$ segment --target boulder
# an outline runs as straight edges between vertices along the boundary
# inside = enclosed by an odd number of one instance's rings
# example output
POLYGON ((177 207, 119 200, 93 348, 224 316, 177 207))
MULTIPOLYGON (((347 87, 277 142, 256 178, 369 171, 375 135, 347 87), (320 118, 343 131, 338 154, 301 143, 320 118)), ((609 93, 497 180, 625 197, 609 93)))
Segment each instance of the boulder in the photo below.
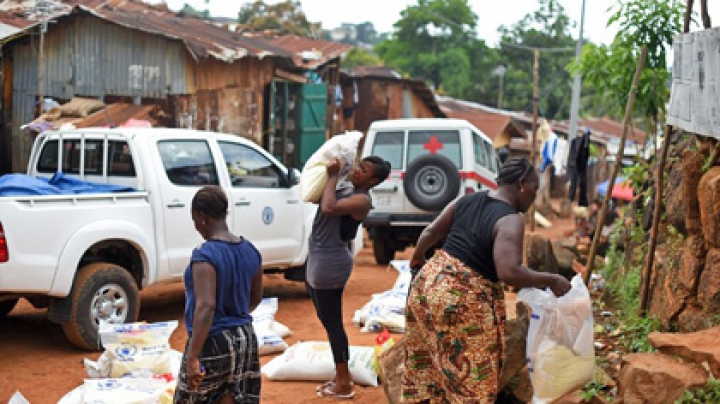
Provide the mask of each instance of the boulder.
POLYGON ((691 304, 686 307, 678 317, 678 330, 681 332, 692 332, 706 329, 711 325, 709 321, 713 315, 705 312, 695 304, 691 304))
POLYGON ((687 234, 697 234, 702 232, 700 217, 700 209, 698 199, 698 186, 703 173, 703 166, 707 157, 702 153, 687 149, 683 151, 681 160, 682 162, 682 172, 681 193, 683 198, 687 204, 687 209, 685 212, 685 223, 687 234))
POLYGON ((698 303, 702 306, 705 311, 716 313, 720 312, 720 247, 709 250, 705 262, 705 266, 700 275, 697 291, 698 303))
POLYGON ((708 378, 708 374, 700 365, 685 363, 673 357, 658 353, 637 353, 628 355, 623 358, 622 367, 618 379, 618 401, 628 404, 674 403, 686 390, 692 390, 704 387, 708 378))
POLYGON ((705 243, 702 235, 694 234, 687 237, 683 244, 682 255, 680 261, 680 265, 678 279, 685 289, 689 291, 692 295, 695 295, 699 278, 705 265, 707 251, 705 247, 705 243))
POLYGON ((546 238, 538 234, 533 233, 529 233, 525 235, 525 240, 527 251, 527 266, 532 269, 541 272, 552 273, 556 274, 559 273, 559 264, 554 254, 551 242, 546 238))
POLYGON ((666 203, 665 210, 667 223, 672 225, 682 233, 686 235, 685 222, 686 213, 688 209, 687 204, 687 200, 683 197, 682 186, 682 163, 678 160, 673 163, 667 165, 668 178, 664 188, 666 191, 666 203))
POLYGON ((701 177, 698 187, 698 197, 700 212, 700 218, 702 226, 704 238, 709 245, 714 248, 720 247, 720 233, 716 229, 720 228, 720 166, 714 166, 701 177))
POLYGON ((682 249, 671 249, 664 245, 659 245, 656 251, 653 266, 650 287, 649 312, 660 320, 664 327, 670 327, 674 325, 679 315, 687 304, 690 297, 690 293, 682 284, 678 278, 679 272, 678 267, 680 258, 682 254, 682 249))
POLYGON ((669 333, 653 332, 648 335, 648 340, 653 347, 663 354, 680 356, 684 361, 699 364, 707 362, 710 370, 716 377, 720 377, 720 343, 720 327, 715 327, 701 331, 689 333, 669 333))
POLYGON ((559 269, 559 273, 569 279, 571 279, 576 273, 573 268, 573 262, 581 257, 575 246, 573 244, 570 248, 566 247, 567 243, 562 240, 557 240, 552 243, 552 249, 558 263, 559 269))

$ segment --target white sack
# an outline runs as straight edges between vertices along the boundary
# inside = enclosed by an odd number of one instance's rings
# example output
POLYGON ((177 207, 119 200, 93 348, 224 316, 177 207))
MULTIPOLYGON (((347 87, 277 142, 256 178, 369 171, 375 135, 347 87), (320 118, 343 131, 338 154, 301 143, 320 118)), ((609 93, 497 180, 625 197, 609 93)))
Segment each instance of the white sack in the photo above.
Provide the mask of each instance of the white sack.
POLYGON ((326 166, 330 164, 335 158, 344 159, 347 163, 341 170, 339 175, 341 179, 349 173, 355 159, 360 139, 364 136, 360 131, 349 131, 342 134, 335 135, 328 140, 314 153, 310 157, 303 168, 300 183, 301 196, 304 202, 308 202, 317 203, 321 197, 327 180, 326 166))
MULTIPOLYGON (((325 381, 335 377, 335 365, 330 347, 327 342, 309 341, 296 343, 280 355, 274 358, 261 368, 261 373, 271 380, 292 380, 325 381)), ((354 382, 361 385, 372 386, 378 386, 377 374, 375 367, 374 347, 350 346, 349 368, 354 382)))

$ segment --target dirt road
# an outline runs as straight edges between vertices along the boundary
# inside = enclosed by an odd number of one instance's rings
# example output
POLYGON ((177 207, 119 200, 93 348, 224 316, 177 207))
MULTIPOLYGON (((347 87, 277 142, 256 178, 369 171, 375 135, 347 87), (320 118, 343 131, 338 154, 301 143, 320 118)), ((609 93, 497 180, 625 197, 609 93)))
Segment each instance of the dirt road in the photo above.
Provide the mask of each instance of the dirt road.
MULTIPOLYGON (((5 403, 17 389, 33 404, 54 404, 68 392, 81 384, 86 375, 82 363, 83 358, 97 359, 100 353, 90 353, 77 350, 66 341, 61 327, 46 320, 44 310, 36 310, 26 302, 22 301, 6 321, 0 324, 0 403, 5 403)), ((373 345, 375 334, 364 334, 351 322, 354 312, 365 304, 372 294, 389 289, 395 281, 397 273, 394 269, 375 265, 371 248, 366 248, 357 256, 356 265, 346 291, 343 310, 351 345, 373 345)), ((302 285, 285 281, 280 274, 266 276, 265 295, 279 297, 279 310, 275 318, 294 332, 285 341, 290 345, 300 340, 326 340, 326 336, 302 285)), ((158 286, 143 291, 141 319, 150 322, 175 319, 182 320, 184 297, 182 283, 158 286)), ((316 396, 315 389, 317 382, 271 381, 263 378, 262 403, 320 403, 329 401, 316 396)), ((381 403, 386 401, 382 387, 358 387, 355 401, 365 403, 381 403)), ((187 337, 186 331, 180 320, 180 325, 171 338, 172 347, 182 351, 187 337)), ((275 356, 263 356, 260 361, 264 364, 275 356)), ((410 258, 407 252, 398 255, 398 259, 410 258)))
MULTIPOLYGON (((17 389, 33 404, 54 404, 68 392, 80 385, 86 376, 82 363, 83 358, 97 359, 100 353, 90 353, 77 350, 67 342, 60 326, 46 321, 45 310, 34 309, 26 302, 22 301, 7 320, 0 324, 0 403, 5 403, 17 389)), ((394 269, 375 264, 371 248, 367 246, 357 257, 356 265, 346 290, 343 306, 345 323, 351 345, 373 346, 375 334, 363 334, 351 321, 354 313, 370 299, 371 295, 389 289, 396 280, 397 273, 394 269)), ((323 330, 315 315, 312 304, 305 294, 302 284, 287 282, 279 275, 266 276, 265 295, 279 297, 279 310, 275 318, 294 332, 286 340, 289 345, 301 340, 327 340, 323 330)), ((182 320, 184 295, 182 283, 158 286, 143 291, 141 319, 150 322, 162 321, 175 319, 182 320)), ((296 403, 327 403, 328 399, 317 398, 315 391, 316 382, 271 381, 263 378, 262 402, 275 404, 296 403)), ((355 403, 387 403, 382 387, 363 387, 357 386, 355 403)), ((537 229, 538 233, 552 239, 561 235, 572 227, 570 220, 557 221, 552 229, 537 229)), ((182 352, 187 336, 186 331, 180 320, 180 325, 171 338, 172 347, 182 352)), ((412 249, 397 254, 396 259, 409 259, 412 249)), ((262 356, 262 365, 274 356, 262 356)))

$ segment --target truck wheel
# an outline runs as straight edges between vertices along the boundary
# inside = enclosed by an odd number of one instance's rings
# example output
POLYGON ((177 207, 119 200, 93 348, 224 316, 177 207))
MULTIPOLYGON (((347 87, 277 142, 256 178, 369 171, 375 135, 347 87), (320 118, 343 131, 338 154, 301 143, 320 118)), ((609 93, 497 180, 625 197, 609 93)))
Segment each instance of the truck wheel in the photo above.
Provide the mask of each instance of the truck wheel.
POLYGON ((441 155, 428 154, 419 156, 408 165, 403 182, 404 191, 409 201, 418 208, 430 211, 439 211, 456 198, 460 189, 460 178, 458 169, 452 161, 441 155))
POLYGON ((15 298, 16 299, 12 299, 1 301, 0 302, 0 320, 6 318, 16 305, 18 303, 19 299, 15 298))
POLYGON ((101 346, 98 330, 101 323, 123 324, 137 321, 139 314, 139 292, 136 282, 127 270, 114 264, 101 262, 87 265, 80 269, 76 277, 71 293, 72 304, 70 321, 62 323, 64 332, 69 341, 78 347, 89 350, 99 350, 101 346))
POLYGON ((307 269, 306 264, 307 266, 307 260, 306 263, 301 266, 288 268, 283 272, 285 279, 289 281, 300 282, 305 282, 306 280, 307 269))
POLYGON ((373 251, 375 259, 377 264, 384 265, 389 264, 391 260, 393 260, 395 255, 395 251, 392 247, 385 239, 380 237, 376 237, 373 241, 373 251))

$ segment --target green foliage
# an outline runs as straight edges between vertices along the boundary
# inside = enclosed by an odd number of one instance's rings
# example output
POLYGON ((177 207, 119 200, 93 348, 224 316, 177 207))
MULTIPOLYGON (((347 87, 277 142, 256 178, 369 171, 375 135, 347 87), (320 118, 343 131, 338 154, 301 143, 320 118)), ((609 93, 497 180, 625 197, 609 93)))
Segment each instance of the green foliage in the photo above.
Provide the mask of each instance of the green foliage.
POLYGON ((582 387, 581 392, 581 397, 586 401, 590 400, 601 393, 606 386, 603 384, 595 381, 591 381, 582 387))
POLYGON ((581 74, 584 81, 597 89, 593 100, 608 110, 614 116, 622 116, 642 45, 648 48, 648 58, 641 74, 636 94, 636 102, 635 109, 643 116, 652 121, 652 128, 664 114, 669 92, 666 84, 670 77, 666 64, 668 46, 672 45, 673 37, 681 32, 682 23, 685 6, 682 0, 655 1, 639 0, 625 0, 619 1, 607 25, 617 23, 620 27, 614 41, 609 45, 585 44, 580 59, 569 64, 567 69, 573 74, 581 74))
POLYGON ((539 63, 540 111, 543 116, 553 119, 565 119, 569 117, 569 102, 572 82, 565 67, 574 57, 576 41, 570 34, 570 30, 574 25, 557 0, 538 0, 539 6, 537 10, 528 14, 520 21, 509 27, 502 26, 498 29, 502 41, 499 48, 500 60, 507 67, 504 103, 512 110, 531 110, 533 95, 533 74, 534 54, 531 48, 541 48, 566 49, 566 52, 551 52, 541 51, 539 63))
POLYGON ((705 388, 692 391, 686 391, 674 404, 685 404, 716 403, 720 402, 720 381, 711 377, 707 383, 705 388))
POLYGON ((302 37, 319 37, 320 33, 321 24, 309 22, 302 9, 302 5, 300 1, 287 0, 276 4, 267 4, 262 0, 257 0, 252 3, 248 3, 242 6, 238 14, 238 23, 245 27, 245 29, 252 31, 257 31, 270 30, 282 34, 296 35, 302 37))
POLYGON ((401 12, 401 19, 394 24, 395 29, 390 38, 377 45, 374 49, 386 65, 407 73, 410 77, 422 78, 431 84, 433 88, 442 89, 452 96, 465 99, 474 84, 474 72, 479 70, 486 75, 482 81, 489 81, 489 70, 483 70, 483 60, 487 57, 492 60, 492 50, 486 47, 483 42, 477 39, 475 31, 478 17, 471 9, 467 0, 418 0, 417 5, 409 6, 401 12))
POLYGON ((342 65, 344 68, 351 69, 358 66, 377 66, 382 65, 382 62, 378 56, 373 53, 363 49, 359 47, 354 47, 346 54, 342 61, 342 65))

